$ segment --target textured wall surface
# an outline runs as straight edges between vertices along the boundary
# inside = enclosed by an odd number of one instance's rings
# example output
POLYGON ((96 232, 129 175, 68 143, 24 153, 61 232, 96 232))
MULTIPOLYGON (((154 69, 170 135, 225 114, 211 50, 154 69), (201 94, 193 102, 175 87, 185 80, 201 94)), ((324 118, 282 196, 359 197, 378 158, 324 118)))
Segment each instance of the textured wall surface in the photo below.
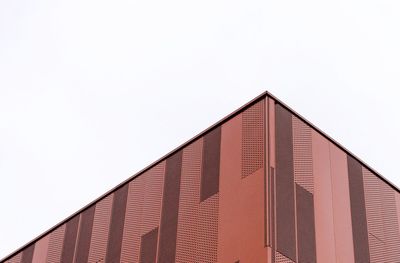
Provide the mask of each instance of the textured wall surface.
POLYGON ((240 111, 169 155, 164 159, 59 225, 2 262, 11 263, 97 263, 101 262, 114 263, 208 263, 317 262, 355 262, 359 263, 376 262, 400 263, 400 194, 387 183, 284 106, 269 97, 262 97, 240 111))

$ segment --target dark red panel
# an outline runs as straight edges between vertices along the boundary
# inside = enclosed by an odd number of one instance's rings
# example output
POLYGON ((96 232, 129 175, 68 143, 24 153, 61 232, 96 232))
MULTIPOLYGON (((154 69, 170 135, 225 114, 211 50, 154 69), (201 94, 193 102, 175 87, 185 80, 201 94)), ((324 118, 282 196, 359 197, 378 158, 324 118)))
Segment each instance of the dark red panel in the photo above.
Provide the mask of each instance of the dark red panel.
POLYGON ((31 245, 25 249, 23 250, 22 254, 21 263, 31 263, 33 258, 34 248, 35 248, 35 244, 33 244, 31 245))
POLYGON ((66 263, 72 262, 73 260, 75 248, 76 241, 80 215, 76 216, 66 223, 66 227, 64 240, 61 258, 61 262, 66 263))
POLYGON ((347 156, 348 166, 349 184, 350 192, 350 196, 351 212, 353 231, 353 240, 354 248, 355 262, 370 262, 370 257, 368 241, 368 234, 365 201, 362 168, 361 164, 351 156, 347 156))
POLYGON ((221 134, 221 129, 222 128, 218 127, 213 130, 204 136, 203 156, 202 173, 201 178, 200 201, 202 201, 215 194, 219 191, 220 156, 221 134))
POLYGON ((296 184, 296 191, 297 225, 298 253, 298 262, 316 262, 316 252, 315 233, 314 210, 314 204, 313 195, 302 187, 296 184))
POLYGON ((80 227, 78 240, 77 247, 76 255, 75 257, 76 263, 86 263, 88 260, 89 251, 92 232, 93 221, 94 217, 95 210, 95 206, 94 205, 89 208, 83 212, 82 211, 81 218, 80 227))
POLYGON ((296 249, 295 226, 295 214, 294 191, 294 178, 293 155, 292 117, 291 113, 281 106, 282 105, 276 104, 276 121, 276 200, 277 250, 284 255, 294 261, 296 260, 296 249))
POLYGON ((122 242, 124 223, 129 185, 125 183, 125 185, 116 191, 114 195, 110 226, 107 250, 106 257, 106 262, 119 262, 121 255, 122 242))
POLYGON ((179 151, 167 159, 166 164, 166 169, 164 182, 163 197, 161 218, 160 227, 158 258, 158 263, 170 263, 175 261, 177 232, 178 214, 179 207, 180 185, 181 176, 182 158, 182 151, 179 151))
MULTIPOLYGON (((155 263, 156 261, 157 248, 158 234, 158 228, 156 228, 142 236, 141 241, 140 259, 139 262, 142 263, 155 263)), ((114 261, 117 262, 119 261, 114 261)))

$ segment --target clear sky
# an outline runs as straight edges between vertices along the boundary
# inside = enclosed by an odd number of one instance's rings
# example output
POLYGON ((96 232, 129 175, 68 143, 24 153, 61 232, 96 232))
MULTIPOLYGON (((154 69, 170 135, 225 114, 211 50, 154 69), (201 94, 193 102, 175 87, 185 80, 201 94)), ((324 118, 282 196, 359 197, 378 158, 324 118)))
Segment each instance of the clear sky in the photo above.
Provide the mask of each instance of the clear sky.
POLYGON ((125 0, 106 1, 102 0, 1 0, 0 6, 0 259, 10 253, 149 164, 264 91, 270 91, 394 183, 400 186, 398 163, 400 144, 399 100, 400 78, 400 2, 396 0, 305 0, 301 1, 235 0, 125 0))

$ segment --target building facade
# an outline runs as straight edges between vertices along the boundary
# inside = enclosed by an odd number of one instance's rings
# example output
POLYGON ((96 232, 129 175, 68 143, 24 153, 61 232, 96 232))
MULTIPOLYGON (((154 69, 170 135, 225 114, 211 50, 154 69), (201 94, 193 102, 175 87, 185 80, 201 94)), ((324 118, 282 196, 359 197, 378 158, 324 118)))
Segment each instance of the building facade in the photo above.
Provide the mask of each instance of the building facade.
POLYGON ((270 94, 265 93, 137 174, 1 261, 8 263, 97 263, 101 262, 114 263, 212 263, 283 263, 296 262, 307 263, 354 262, 358 263, 377 262, 400 263, 400 195, 399 190, 270 94))

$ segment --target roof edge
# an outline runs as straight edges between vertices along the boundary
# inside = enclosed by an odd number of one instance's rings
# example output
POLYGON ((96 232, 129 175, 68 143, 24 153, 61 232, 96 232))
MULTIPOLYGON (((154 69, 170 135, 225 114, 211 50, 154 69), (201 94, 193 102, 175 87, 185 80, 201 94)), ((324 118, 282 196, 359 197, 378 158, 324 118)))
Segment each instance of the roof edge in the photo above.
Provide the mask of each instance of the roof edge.
POLYGON ((178 151, 192 143, 216 127, 228 121, 262 99, 269 97, 276 101, 275 102, 280 104, 294 115, 303 121, 308 125, 342 150, 357 160, 366 168, 379 177, 396 191, 400 194, 400 189, 389 180, 376 171, 350 151, 317 127, 282 101, 269 92, 265 91, 250 101, 231 113, 199 133, 163 156, 137 172, 102 195, 75 212, 71 215, 23 245, 1 259, 0 262, 4 262, 14 256, 27 247, 31 245, 57 228, 67 222, 74 217, 98 202, 107 196, 120 188, 126 184, 147 171, 178 151))

